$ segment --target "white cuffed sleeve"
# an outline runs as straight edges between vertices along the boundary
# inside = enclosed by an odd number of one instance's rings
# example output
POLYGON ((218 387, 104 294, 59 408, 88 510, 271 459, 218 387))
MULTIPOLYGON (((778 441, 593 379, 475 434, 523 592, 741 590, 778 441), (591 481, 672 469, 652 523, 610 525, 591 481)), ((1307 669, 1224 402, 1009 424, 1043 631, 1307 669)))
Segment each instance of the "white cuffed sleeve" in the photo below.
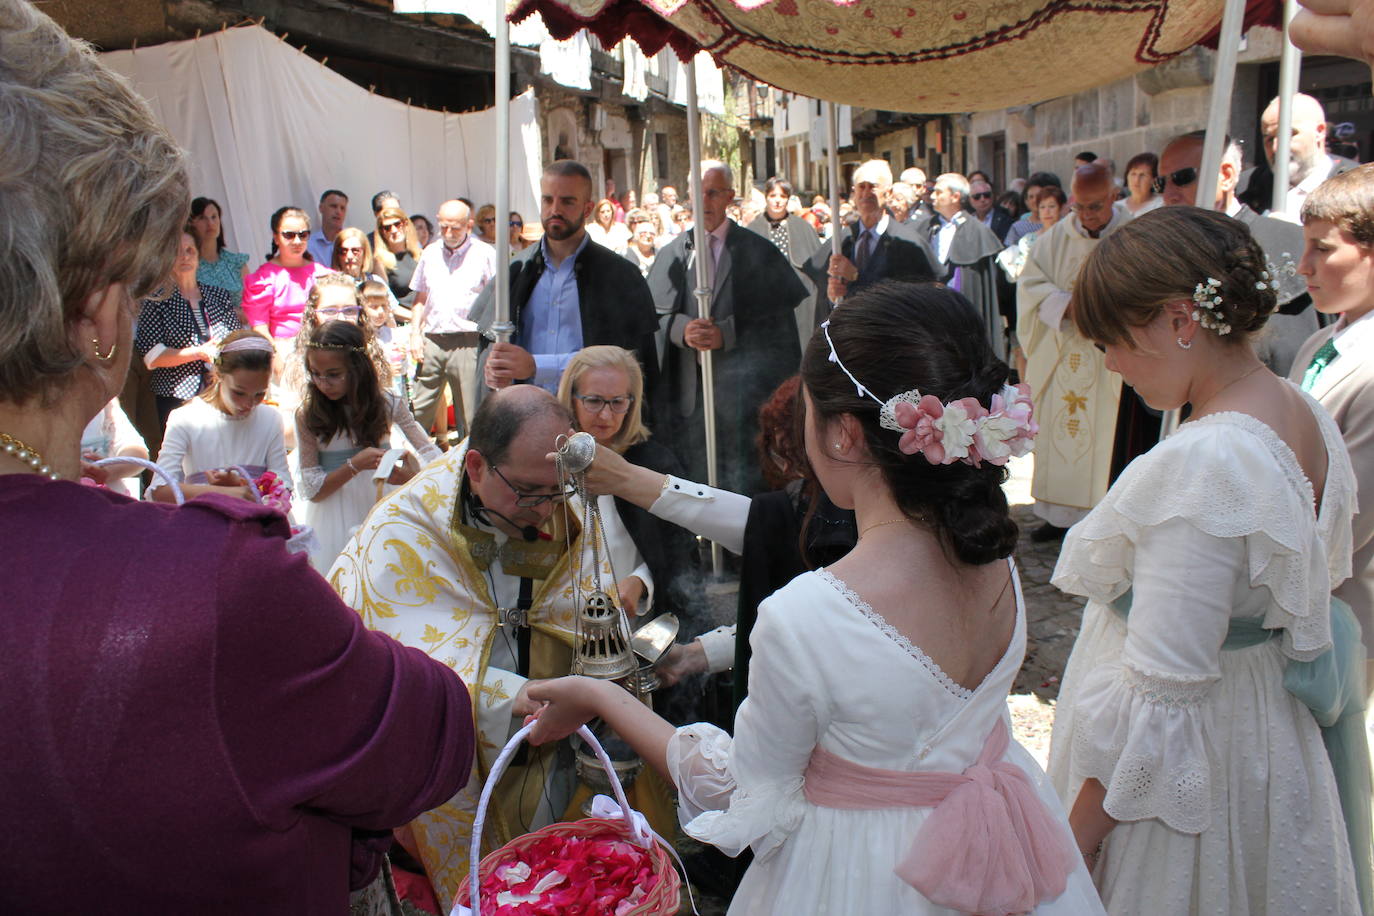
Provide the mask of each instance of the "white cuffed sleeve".
POLYGON ((662 493, 649 509, 652 514, 717 543, 734 554, 742 554, 745 527, 751 503, 750 498, 728 491, 714 488, 668 475, 667 482, 662 493))
POLYGON ((829 723, 828 709, 820 700, 809 673, 818 668, 803 635, 787 624, 785 612, 775 596, 762 602, 752 639, 760 648, 751 662, 749 694, 737 714, 734 740, 714 726, 695 724, 678 729, 669 742, 668 765, 681 797, 680 818, 686 833, 733 856, 751 845, 757 858, 764 861, 796 829, 805 811, 803 779, 811 754, 829 723))

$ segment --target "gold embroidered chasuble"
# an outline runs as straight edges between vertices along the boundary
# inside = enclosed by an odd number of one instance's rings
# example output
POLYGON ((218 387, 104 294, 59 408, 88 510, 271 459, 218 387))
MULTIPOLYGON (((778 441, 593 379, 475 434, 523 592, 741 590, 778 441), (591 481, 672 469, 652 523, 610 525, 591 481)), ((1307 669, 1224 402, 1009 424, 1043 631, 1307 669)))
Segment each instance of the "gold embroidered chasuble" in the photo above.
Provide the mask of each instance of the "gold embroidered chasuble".
MULTIPOLYGON (((1040 430, 1035 446, 1031 495, 1039 502, 1088 511, 1107 493, 1121 387, 1121 378, 1106 368, 1104 355, 1067 320, 1059 320, 1053 329, 1043 317, 1061 314, 1074 287, 1079 269, 1098 242, 1083 231, 1076 214, 1069 215, 1039 236, 1030 249, 1017 285, 1017 335, 1027 358, 1026 382, 1030 383, 1036 417, 1040 430)), ((1118 210, 1100 235, 1104 237, 1119 228, 1129 217, 1118 210)))
MULTIPOLYGON (((526 678, 488 665, 498 631, 497 608, 488 576, 536 573, 531 607, 530 676, 535 679, 569 674, 574 636, 574 573, 580 552, 581 538, 576 519, 568 518, 573 530, 565 528, 563 509, 557 509, 542 532, 551 536, 529 545, 497 538, 464 524, 457 506, 464 450, 456 448, 377 504, 329 571, 329 581, 344 601, 361 615, 366 625, 442 661, 461 676, 472 697, 478 735, 476 760, 468 783, 447 803, 418 817, 409 827, 441 904, 448 906, 468 871, 468 851, 477 801, 491 763, 512 732, 511 704, 526 678)), ((512 766, 500 782, 484 834, 484 852, 509 840, 532 820, 544 786, 543 767, 552 745, 528 751, 528 768, 512 766)), ((590 558, 582 571, 584 594, 592 588, 590 558)), ((611 571, 603 558, 603 581, 611 582, 611 571)))

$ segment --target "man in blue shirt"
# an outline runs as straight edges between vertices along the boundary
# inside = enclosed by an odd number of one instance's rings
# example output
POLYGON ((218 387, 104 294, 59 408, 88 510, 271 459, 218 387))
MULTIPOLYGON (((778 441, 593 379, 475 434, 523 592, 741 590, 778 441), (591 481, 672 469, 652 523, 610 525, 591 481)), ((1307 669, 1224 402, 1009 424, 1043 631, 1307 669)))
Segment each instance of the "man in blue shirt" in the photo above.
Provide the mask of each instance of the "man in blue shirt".
MULTIPOLYGON (((584 227, 593 209, 592 178, 586 167, 572 160, 559 160, 547 166, 541 179, 541 222, 545 232, 540 244, 517 254, 511 264, 511 318, 516 330, 510 343, 492 343, 484 353, 483 378, 488 388, 503 388, 515 383, 531 383, 556 393, 561 373, 572 355, 585 346, 611 344, 635 352, 644 368, 646 393, 657 391, 658 365, 654 341, 658 320, 646 282, 635 265, 606 247, 590 243, 584 227)), ((495 286, 490 284, 474 304, 472 317, 488 338, 493 321, 495 286)))
POLYGON ((326 267, 332 267, 332 259, 334 239, 344 226, 348 204, 348 197, 344 192, 336 189, 330 189, 323 192, 319 202, 320 223, 308 240, 307 251, 316 262, 326 267))

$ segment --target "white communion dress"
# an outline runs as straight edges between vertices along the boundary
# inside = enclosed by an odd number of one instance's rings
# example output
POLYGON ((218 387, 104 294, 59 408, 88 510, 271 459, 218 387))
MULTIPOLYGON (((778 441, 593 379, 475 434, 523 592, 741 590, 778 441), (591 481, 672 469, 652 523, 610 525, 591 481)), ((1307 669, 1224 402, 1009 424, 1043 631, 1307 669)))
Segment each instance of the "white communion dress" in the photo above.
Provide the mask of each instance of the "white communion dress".
MULTIPOLYGON (((754 648, 748 695, 737 714, 734 738, 712 725, 694 724, 678 729, 669 741, 668 762, 681 796, 680 816, 687 833, 732 855, 751 845, 756 856, 729 908, 733 916, 768 914, 844 916, 905 916, 956 912, 933 903, 894 872, 935 808, 893 807, 865 810, 825 807, 809 801, 805 787, 810 758, 825 751, 851 763, 909 774, 964 773, 978 760, 991 733, 1010 726, 1006 698, 1025 651, 1025 609, 1013 566, 1017 615, 1013 636, 1002 659, 976 690, 964 689, 827 570, 803 574, 761 604, 751 639, 754 648)), ((1017 779, 1028 779, 1027 795, 1043 804, 1053 840, 1072 844, 1063 810, 1042 770, 1014 740, 1001 756, 1017 779)), ((1064 891, 1033 909, 1045 914, 1099 914, 1103 909, 1080 856, 1070 854, 1064 891)))
POLYGON ((1318 514, 1313 489, 1291 449, 1270 427, 1243 413, 1218 413, 1187 424, 1127 468, 1099 505, 1067 535, 1052 584, 1089 599, 1060 693, 1048 770, 1067 807, 1088 777, 1106 785, 1105 811, 1120 822, 1107 837, 1093 875, 1110 914, 1348 914, 1360 911, 1337 785, 1317 723, 1309 708, 1284 689, 1285 670, 1324 653, 1333 643, 1328 608, 1331 589, 1350 574, 1354 478, 1340 432, 1316 402, 1307 399, 1322 430, 1328 461, 1318 514))

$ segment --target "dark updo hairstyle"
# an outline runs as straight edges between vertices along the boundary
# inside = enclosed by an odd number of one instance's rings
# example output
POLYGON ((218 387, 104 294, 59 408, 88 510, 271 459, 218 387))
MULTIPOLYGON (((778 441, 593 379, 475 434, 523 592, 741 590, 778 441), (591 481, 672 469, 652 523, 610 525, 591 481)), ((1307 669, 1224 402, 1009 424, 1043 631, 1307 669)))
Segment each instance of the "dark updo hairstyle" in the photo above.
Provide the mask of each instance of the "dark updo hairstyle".
MULTIPOLYGON (((1008 366, 993 354, 981 316, 961 294, 940 284, 915 284, 891 281, 864 288, 832 313, 828 332, 843 365, 880 400, 914 389, 946 402, 972 396, 986 407, 1008 381, 1008 366)), ((1004 467, 984 462, 981 468, 959 461, 946 465, 931 464, 923 454, 907 455, 899 449, 900 434, 879 426, 880 403, 856 392, 856 386, 830 358, 826 335, 817 332, 809 344, 802 362, 802 379, 814 409, 812 421, 819 428, 847 413, 858 419, 873 466, 878 468, 903 514, 933 529, 954 559, 969 565, 985 564, 1012 554, 1019 533, 1001 487, 1007 475, 1004 467)))
MULTIPOLYGON (((329 351, 343 355, 347 371, 348 386, 346 395, 336 402, 322 395, 311 380, 307 383, 300 409, 306 428, 321 442, 345 431, 359 447, 381 447, 389 441, 390 427, 389 410, 376 367, 369 353, 363 329, 356 323, 333 319, 311 331, 305 352, 307 360, 310 352, 329 351)), ((306 371, 309 379, 310 368, 307 361, 306 371)))
POLYGON ((1262 328, 1277 305, 1274 279, 1265 280, 1266 257, 1244 222, 1210 210, 1181 205, 1160 208, 1131 220, 1096 245, 1080 270, 1073 294, 1072 311, 1078 333, 1099 344, 1133 345, 1132 329, 1149 325, 1169 303, 1182 302, 1191 306, 1196 285, 1215 279, 1221 282, 1215 294, 1223 299, 1219 308, 1233 332, 1219 337, 1223 341, 1239 345, 1262 328))

